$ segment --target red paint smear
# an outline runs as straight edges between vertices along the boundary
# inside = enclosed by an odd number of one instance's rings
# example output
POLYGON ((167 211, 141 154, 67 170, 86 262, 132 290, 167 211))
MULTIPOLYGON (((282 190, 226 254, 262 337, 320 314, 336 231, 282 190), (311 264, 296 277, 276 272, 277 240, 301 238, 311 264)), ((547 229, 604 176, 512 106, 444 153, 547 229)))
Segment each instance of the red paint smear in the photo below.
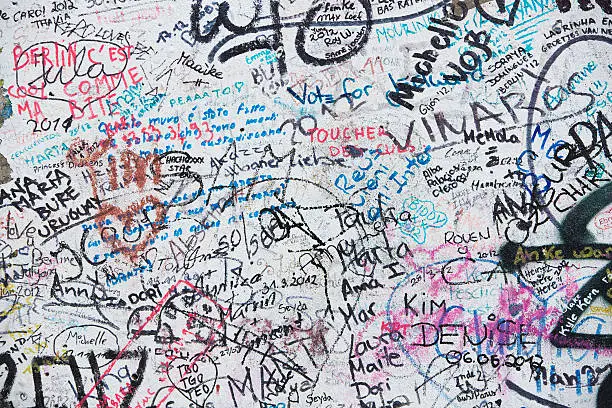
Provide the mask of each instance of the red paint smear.
MULTIPOLYGON (((190 282, 185 280, 179 280, 171 287, 167 291, 157 304, 144 323, 118 354, 116 358, 111 362, 105 371, 91 388, 76 405, 75 408, 82 408, 82 404, 90 397, 103 380, 112 370, 115 365, 149 323, 161 310, 164 304, 173 293, 177 293, 176 289, 180 284, 184 284, 191 289, 197 291, 204 299, 208 300, 218 307, 226 313, 221 319, 216 329, 221 329, 225 321, 229 315, 229 310, 224 308, 213 300, 209 298, 200 290, 190 282)), ((211 339, 211 341, 203 351, 197 355, 193 362, 189 367, 190 370, 207 352, 210 345, 214 339, 214 329, 211 339)), ((167 395, 158 403, 157 408, 160 408, 162 404, 176 388, 173 384, 168 390, 167 395)))

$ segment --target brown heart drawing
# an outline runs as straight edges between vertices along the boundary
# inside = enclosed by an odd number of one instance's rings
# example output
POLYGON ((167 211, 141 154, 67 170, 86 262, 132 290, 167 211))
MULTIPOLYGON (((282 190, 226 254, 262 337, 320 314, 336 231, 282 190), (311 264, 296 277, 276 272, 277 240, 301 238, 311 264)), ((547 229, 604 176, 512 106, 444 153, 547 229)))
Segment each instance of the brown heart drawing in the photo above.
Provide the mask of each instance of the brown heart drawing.
POLYGON ((81 111, 90 104, 109 95, 125 80, 123 74, 128 64, 130 49, 108 41, 86 40, 79 40, 66 46, 56 42, 43 42, 37 43, 20 52, 18 57, 15 61, 15 68, 16 82, 20 90, 31 97, 43 100, 55 100, 67 102, 75 108, 81 111))
POLYGON ((132 262, 136 262, 139 255, 149 244, 149 241, 153 239, 163 227, 164 218, 167 212, 167 208, 163 206, 160 200, 152 195, 148 195, 137 202, 131 204, 124 210, 111 204, 103 203, 96 218, 96 222, 103 223, 107 219, 114 217, 117 221, 113 220, 112 225, 120 225, 119 232, 116 227, 114 233, 119 235, 119 239, 102 237, 105 242, 109 243, 114 251, 128 256, 132 262), (134 218, 149 206, 153 206, 156 213, 156 218, 152 220, 150 228, 145 228, 145 232, 140 231, 132 234, 127 233, 134 228, 140 228, 139 223, 134 218))

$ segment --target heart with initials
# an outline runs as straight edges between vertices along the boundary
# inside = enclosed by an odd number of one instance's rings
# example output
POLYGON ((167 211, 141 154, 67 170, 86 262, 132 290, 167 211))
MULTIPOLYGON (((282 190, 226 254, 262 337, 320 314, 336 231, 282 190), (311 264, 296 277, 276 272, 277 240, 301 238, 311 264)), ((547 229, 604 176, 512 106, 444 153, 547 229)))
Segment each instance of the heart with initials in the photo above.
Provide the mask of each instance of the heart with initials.
POLYGON ((132 204, 125 210, 107 203, 103 203, 96 219, 99 222, 103 222, 107 219, 114 218, 112 225, 117 225, 119 228, 111 227, 104 229, 101 233, 103 241, 109 243, 113 250, 128 256, 135 261, 142 251, 148 246, 150 242, 157 234, 161 230, 167 210, 156 197, 149 195, 138 201, 132 204), (143 228, 137 217, 143 214, 143 210, 146 214, 147 218, 150 222, 151 228, 143 228), (151 219, 149 213, 155 210, 155 218, 151 219), (110 231, 112 235, 107 237, 106 230, 110 231), (154 210, 147 210, 150 206, 154 210))
POLYGON ((90 104, 111 94, 124 80, 124 72, 127 67, 131 49, 111 42, 92 40, 79 40, 66 46, 56 42, 41 42, 24 49, 16 45, 14 51, 14 69, 18 88, 21 93, 34 98, 45 100, 55 100, 68 102, 72 109, 77 109, 81 111, 90 104))
MULTIPOLYGON (((179 392, 192 402, 203 407, 215 388, 218 375, 218 368, 210 356, 206 355, 206 352, 201 352, 188 359, 176 358, 169 364, 167 376, 179 392)), ((183 351, 179 355, 183 357, 183 351)))

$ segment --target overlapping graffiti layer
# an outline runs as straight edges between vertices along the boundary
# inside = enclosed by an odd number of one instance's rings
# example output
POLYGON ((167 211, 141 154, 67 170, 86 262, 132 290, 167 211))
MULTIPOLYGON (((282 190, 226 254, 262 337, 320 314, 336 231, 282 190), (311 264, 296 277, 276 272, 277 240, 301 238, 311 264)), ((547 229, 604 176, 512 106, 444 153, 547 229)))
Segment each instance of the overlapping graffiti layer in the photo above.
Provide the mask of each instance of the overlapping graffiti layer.
POLYGON ((607 0, 106 0, 2 1, 0 14, 0 408, 612 408, 612 4, 607 0))

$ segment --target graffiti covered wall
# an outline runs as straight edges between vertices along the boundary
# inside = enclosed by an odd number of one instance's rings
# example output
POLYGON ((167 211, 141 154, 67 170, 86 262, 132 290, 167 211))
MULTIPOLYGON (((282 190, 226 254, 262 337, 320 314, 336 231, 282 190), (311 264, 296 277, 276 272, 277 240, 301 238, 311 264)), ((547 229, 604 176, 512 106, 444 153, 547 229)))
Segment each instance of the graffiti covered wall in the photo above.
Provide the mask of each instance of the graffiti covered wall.
POLYGON ((611 408, 612 404, 612 171, 610 137, 612 133, 612 4, 606 0, 237 0, 107 0, 1 1, 0 12, 0 408, 307 408, 494 407, 611 408))

